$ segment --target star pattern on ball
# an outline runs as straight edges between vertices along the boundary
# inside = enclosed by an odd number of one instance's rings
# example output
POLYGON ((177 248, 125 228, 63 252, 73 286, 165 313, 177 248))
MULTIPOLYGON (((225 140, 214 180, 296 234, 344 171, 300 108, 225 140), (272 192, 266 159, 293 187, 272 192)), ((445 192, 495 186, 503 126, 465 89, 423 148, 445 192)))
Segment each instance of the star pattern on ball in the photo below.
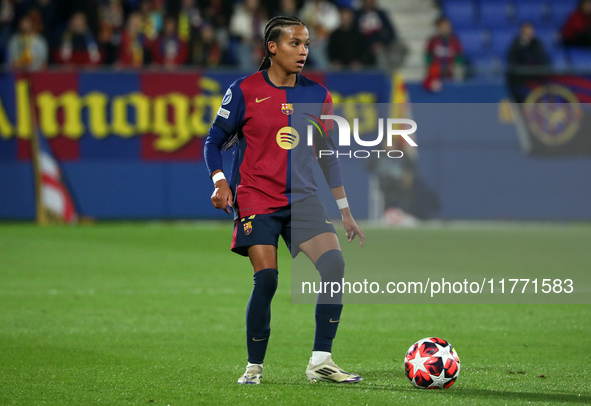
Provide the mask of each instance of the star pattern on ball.
POLYGON ((439 344, 435 343, 435 347, 436 346, 438 350, 435 354, 431 355, 435 357, 439 356, 443 357, 444 355, 449 354, 447 347, 443 347, 439 344))
POLYGON ((425 357, 421 357, 420 351, 417 349, 416 353, 414 358, 407 361, 413 366, 413 371, 414 371, 413 375, 416 375, 419 370, 421 370, 425 372, 425 373, 429 373, 428 372, 425 366, 425 362, 430 358, 432 357, 429 356, 425 357))
POLYGON ((447 361, 450 360, 454 361, 455 363, 455 360, 452 354, 446 349, 444 351, 439 354, 439 356, 440 356, 444 366, 447 365, 447 361))
POLYGON ((460 372, 460 361, 454 347, 449 343, 442 339, 434 337, 430 337, 418 341, 411 346, 407 352, 405 359, 405 372, 411 383, 418 388, 434 388, 443 389, 453 385, 460 372))
POLYGON ((430 373, 429 377, 431 378, 432 382, 429 386, 430 387, 436 387, 443 388, 443 386, 447 383, 453 379, 451 378, 446 378, 445 375, 445 370, 442 370, 440 374, 438 375, 431 375, 430 373))

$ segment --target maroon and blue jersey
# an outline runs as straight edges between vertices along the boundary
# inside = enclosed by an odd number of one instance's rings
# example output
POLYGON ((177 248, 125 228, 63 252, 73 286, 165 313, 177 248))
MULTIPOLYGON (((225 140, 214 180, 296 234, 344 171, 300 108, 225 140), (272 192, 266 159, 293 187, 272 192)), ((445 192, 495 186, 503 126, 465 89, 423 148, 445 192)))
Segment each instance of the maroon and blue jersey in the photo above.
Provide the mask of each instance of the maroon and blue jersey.
MULTIPOLYGON (((232 136, 237 135, 237 148, 229 181, 234 197, 235 218, 243 218, 250 215, 271 213, 316 193, 317 187, 313 174, 313 166, 316 162, 314 149, 320 142, 322 149, 334 149, 334 145, 328 137, 315 138, 315 146, 307 145, 306 127, 302 126, 304 112, 318 117, 322 114, 332 114, 332 100, 329 90, 313 81, 297 74, 295 87, 277 87, 269 79, 266 71, 262 71, 237 80, 227 90, 205 144, 205 157, 210 175, 222 167, 220 152, 223 146, 232 136), (310 111, 297 111, 298 104, 312 107, 301 107, 310 111)), ((331 156, 318 159, 330 188, 342 186, 342 180, 338 158, 331 156)), ((324 124, 330 135, 334 122, 330 120, 324 124)))

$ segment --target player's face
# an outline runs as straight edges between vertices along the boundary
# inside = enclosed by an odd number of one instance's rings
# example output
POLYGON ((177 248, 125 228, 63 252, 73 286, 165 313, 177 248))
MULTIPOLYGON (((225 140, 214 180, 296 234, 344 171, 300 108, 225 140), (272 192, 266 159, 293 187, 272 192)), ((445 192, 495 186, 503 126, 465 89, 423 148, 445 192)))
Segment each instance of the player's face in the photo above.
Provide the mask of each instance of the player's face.
POLYGON ((304 26, 299 25, 295 26, 290 26, 283 29, 283 34, 278 45, 276 45, 275 55, 272 62, 280 67, 287 73, 299 73, 303 68, 308 55, 309 35, 307 28, 304 26))

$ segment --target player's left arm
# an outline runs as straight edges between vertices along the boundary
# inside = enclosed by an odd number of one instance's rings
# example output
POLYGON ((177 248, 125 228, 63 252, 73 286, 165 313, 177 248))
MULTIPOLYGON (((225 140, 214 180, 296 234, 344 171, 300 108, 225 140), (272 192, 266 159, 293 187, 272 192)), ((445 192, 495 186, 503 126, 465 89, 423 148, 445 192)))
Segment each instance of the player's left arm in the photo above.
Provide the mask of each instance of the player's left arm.
MULTIPOLYGON (((321 149, 328 149, 333 151, 333 154, 322 156, 318 161, 322 169, 325 178, 330 188, 340 210, 343 224, 349 242, 352 242, 356 235, 360 237, 360 245, 363 246, 365 238, 364 233, 357 224, 351 212, 346 196, 341 169, 340 162, 336 153, 337 149, 332 139, 333 127, 334 123, 324 123, 328 131, 327 137, 321 137, 315 140, 315 144, 321 149)), ((333 113, 331 93, 327 91, 327 94, 323 108, 322 114, 332 115, 333 113)))
MULTIPOLYGON (((357 224, 351 212, 347 198, 342 177, 340 162, 336 154, 324 156, 318 159, 318 161, 323 171, 324 176, 330 188, 341 213, 343 225, 346 231, 346 235, 350 243, 358 235, 360 239, 360 245, 364 246, 364 233, 357 224)), ((323 142, 323 148, 326 149, 332 147, 336 150, 333 142, 323 142)))
POLYGON ((359 236, 360 240, 360 246, 363 247, 365 239, 363 230, 358 226, 352 214, 347 200, 344 186, 338 186, 340 187, 331 188, 332 193, 339 207, 342 218, 343 226, 346 231, 346 236, 351 243, 355 237, 355 236, 359 236))

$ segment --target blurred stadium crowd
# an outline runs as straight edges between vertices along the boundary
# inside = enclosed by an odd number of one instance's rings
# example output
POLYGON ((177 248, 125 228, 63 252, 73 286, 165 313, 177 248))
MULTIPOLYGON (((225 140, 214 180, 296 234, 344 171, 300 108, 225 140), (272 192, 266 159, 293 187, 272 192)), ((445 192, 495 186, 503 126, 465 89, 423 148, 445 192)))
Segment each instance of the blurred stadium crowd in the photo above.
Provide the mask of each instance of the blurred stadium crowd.
MULTIPOLYGON (((188 65, 199 67, 233 67, 248 71, 256 69, 263 55, 261 40, 264 24, 275 15, 297 15, 307 22, 313 40, 308 65, 319 70, 346 68, 351 69, 372 68, 393 69, 401 65, 407 50, 395 26, 391 4, 382 0, 324 0, 0 0, 0 58, 4 66, 14 69, 36 70, 53 65, 84 67, 101 66, 132 68, 159 66, 172 69, 188 65)), ((467 75, 493 70, 500 75, 509 66, 552 66, 556 68, 591 67, 591 0, 433 0, 432 7, 438 7, 441 17, 435 21, 432 34, 425 32, 425 45, 418 52, 424 54, 426 71, 424 87, 436 90, 441 80, 463 78, 467 75)))
POLYGON ((235 66, 245 70, 255 70, 263 56, 262 33, 268 19, 277 15, 297 15, 307 22, 314 44, 311 49, 310 64, 319 69, 344 67, 355 68, 374 66, 380 62, 383 54, 397 39, 394 27, 387 13, 380 9, 374 0, 353 1, 349 0, 169 0, 1 0, 0 54, 6 66, 15 69, 37 70, 50 65, 61 65, 83 67, 106 65, 121 67, 161 66, 171 68, 187 65, 202 67, 235 66))

